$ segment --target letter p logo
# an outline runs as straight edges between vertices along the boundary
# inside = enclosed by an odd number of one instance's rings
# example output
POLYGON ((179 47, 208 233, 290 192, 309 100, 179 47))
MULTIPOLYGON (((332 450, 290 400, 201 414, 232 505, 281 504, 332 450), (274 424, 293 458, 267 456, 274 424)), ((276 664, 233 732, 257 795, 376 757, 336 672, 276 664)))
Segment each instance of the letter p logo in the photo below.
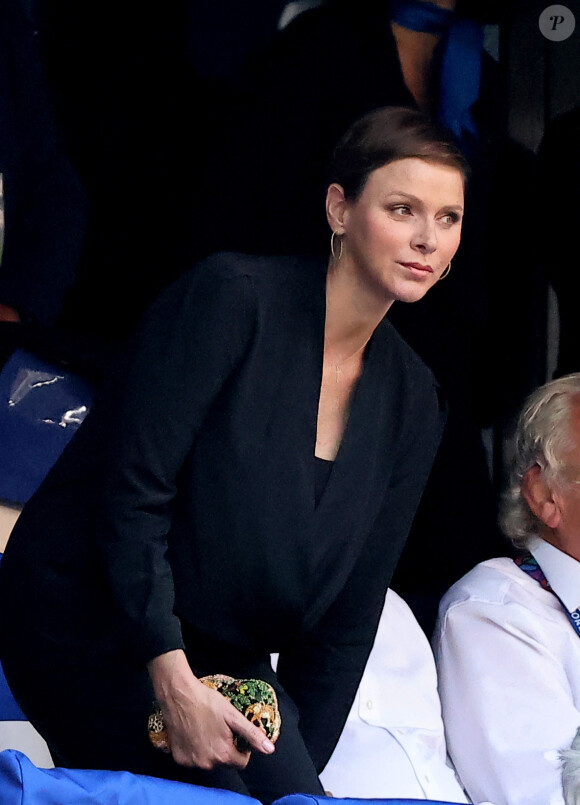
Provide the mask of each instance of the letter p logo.
POLYGON ((565 6, 561 5, 551 5, 542 12, 539 18, 539 28, 544 37, 552 41, 563 41, 571 36, 575 28, 575 17, 571 10, 565 6))

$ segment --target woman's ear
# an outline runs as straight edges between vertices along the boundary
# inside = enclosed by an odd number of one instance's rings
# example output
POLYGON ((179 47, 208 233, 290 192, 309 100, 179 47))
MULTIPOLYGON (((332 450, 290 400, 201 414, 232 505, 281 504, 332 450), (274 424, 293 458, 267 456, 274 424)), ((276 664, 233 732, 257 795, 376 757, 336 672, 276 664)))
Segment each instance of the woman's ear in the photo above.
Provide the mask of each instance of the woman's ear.
POLYGON ((557 496, 548 484, 542 469, 539 465, 535 465, 525 473, 522 483, 522 494, 533 514, 550 529, 555 529, 559 526, 561 519, 561 512, 557 496))
POLYGON ((344 234, 344 218, 347 204, 342 186, 334 182, 327 188, 326 205, 327 220, 332 231, 339 235, 344 234))

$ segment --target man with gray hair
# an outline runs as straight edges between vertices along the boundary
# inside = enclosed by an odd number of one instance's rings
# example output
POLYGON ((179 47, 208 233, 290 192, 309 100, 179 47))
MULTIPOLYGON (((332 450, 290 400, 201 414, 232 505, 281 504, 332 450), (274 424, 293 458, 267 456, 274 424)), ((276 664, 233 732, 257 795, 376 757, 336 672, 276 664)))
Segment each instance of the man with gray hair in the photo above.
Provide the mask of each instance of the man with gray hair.
POLYGON ((501 513, 502 528, 517 549, 516 558, 497 558, 482 562, 451 587, 442 600, 433 640, 439 676, 439 687, 449 753, 466 790, 473 800, 489 799, 498 805, 569 805, 577 799, 562 784, 562 751, 569 750, 580 724, 580 374, 572 374, 547 383, 532 393, 525 403, 516 426, 513 461, 501 513))

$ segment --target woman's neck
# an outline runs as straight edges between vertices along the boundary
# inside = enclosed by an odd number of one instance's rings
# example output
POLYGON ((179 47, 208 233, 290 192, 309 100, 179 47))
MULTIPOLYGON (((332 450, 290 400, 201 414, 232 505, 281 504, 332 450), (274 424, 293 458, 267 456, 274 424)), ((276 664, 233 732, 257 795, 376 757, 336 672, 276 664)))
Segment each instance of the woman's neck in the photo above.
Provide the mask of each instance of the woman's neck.
POLYGON ((356 359, 364 350, 374 331, 387 312, 393 302, 379 299, 363 291, 349 276, 347 272, 335 268, 331 262, 327 275, 326 294, 325 355, 329 361, 337 365, 356 359))

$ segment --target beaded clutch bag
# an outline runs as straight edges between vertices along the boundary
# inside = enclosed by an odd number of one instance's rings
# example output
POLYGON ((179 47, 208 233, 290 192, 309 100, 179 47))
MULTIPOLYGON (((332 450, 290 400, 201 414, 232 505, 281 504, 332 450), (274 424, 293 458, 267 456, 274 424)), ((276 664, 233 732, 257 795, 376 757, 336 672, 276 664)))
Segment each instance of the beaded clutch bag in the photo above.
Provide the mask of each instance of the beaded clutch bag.
MULTIPOLYGON (((226 696, 230 701, 250 722, 259 727, 274 744, 280 734, 281 720, 276 693, 270 684, 261 680, 253 679, 235 679, 225 675, 218 674, 199 678, 202 683, 226 696)), ((166 752, 170 751, 169 739, 160 706, 157 703, 148 721, 148 729, 150 741, 156 748, 166 752)), ((237 735, 234 740, 239 751, 244 752, 249 751, 250 747, 246 740, 237 735)))

